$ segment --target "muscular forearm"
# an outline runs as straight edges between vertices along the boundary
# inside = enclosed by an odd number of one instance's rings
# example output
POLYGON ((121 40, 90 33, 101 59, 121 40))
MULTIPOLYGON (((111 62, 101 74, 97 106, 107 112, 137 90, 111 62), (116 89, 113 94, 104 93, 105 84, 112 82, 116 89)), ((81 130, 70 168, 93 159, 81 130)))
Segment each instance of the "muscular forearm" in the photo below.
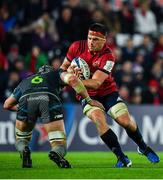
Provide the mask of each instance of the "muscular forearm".
POLYGON ((91 89, 98 89, 99 88, 101 84, 98 80, 93 79, 90 79, 86 80, 82 80, 83 83, 86 88, 91 89))
POLYGON ((62 68, 60 69, 67 70, 70 65, 70 63, 65 57, 64 62, 65 63, 61 63, 63 64, 59 67, 62 68))
POLYGON ((88 97, 89 96, 87 91, 82 82, 82 81, 73 74, 65 72, 62 72, 60 78, 61 76, 62 81, 69 85, 75 90, 77 94, 79 94, 84 98, 88 97))

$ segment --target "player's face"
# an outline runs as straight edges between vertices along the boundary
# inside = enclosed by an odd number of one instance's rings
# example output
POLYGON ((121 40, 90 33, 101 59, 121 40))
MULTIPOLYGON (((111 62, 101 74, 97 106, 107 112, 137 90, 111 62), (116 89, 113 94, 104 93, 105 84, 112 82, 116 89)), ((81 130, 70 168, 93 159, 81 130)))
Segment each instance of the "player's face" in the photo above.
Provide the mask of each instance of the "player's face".
POLYGON ((103 47, 106 41, 106 39, 102 38, 101 38, 97 36, 88 35, 88 47, 90 51, 100 51, 103 47))

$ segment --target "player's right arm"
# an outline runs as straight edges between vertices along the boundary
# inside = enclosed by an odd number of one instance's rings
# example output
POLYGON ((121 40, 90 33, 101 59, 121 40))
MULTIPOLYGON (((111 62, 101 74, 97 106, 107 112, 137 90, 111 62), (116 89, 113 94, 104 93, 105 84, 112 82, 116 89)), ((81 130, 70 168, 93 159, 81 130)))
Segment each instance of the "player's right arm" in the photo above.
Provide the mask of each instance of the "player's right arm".
POLYGON ((60 67, 60 72, 66 71, 70 73, 74 73, 77 77, 80 77, 82 73, 82 70, 76 66, 75 65, 71 66, 71 62, 74 58, 78 56, 78 52, 77 54, 78 48, 79 50, 81 45, 80 41, 75 41, 77 42, 72 43, 68 50, 66 57, 65 57, 63 62, 61 66, 60 67))
POLYGON ((63 82, 67 84, 73 88, 76 92, 77 94, 81 95, 81 96, 84 100, 84 101, 92 106, 96 106, 102 109, 104 109, 103 105, 97 101, 91 99, 85 87, 82 82, 77 76, 72 73, 64 72, 63 71, 60 75, 61 78, 63 82))
POLYGON ((5 109, 13 111, 17 111, 18 109, 18 101, 22 94, 21 87, 22 81, 14 90, 12 94, 5 100, 3 107, 5 109))
POLYGON ((60 69, 65 70, 63 71, 67 71, 67 70, 71 63, 69 62, 71 61, 68 61, 67 57, 65 57, 63 62, 61 66, 60 65, 60 69))
POLYGON ((9 110, 13 111, 17 111, 18 109, 17 104, 17 100, 13 97, 11 96, 7 98, 4 103, 3 108, 9 110))
POLYGON ((76 57, 77 53, 77 50, 79 45, 79 41, 77 42, 75 42, 71 44, 68 50, 66 57, 65 57, 63 62, 61 66, 60 65, 60 69, 64 70, 62 71, 67 71, 67 69, 68 69, 70 65, 72 60, 76 57))

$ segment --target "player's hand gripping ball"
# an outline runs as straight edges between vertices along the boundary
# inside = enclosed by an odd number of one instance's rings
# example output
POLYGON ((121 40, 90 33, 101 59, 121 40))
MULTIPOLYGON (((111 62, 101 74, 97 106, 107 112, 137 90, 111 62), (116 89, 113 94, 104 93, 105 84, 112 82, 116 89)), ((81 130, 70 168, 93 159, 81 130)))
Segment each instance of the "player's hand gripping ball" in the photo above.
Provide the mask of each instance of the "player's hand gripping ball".
POLYGON ((71 63, 71 67, 76 67, 73 69, 75 70, 75 68, 76 68, 81 69, 80 78, 81 79, 89 79, 90 77, 90 70, 88 65, 87 62, 79 57, 77 57, 73 59, 71 63))

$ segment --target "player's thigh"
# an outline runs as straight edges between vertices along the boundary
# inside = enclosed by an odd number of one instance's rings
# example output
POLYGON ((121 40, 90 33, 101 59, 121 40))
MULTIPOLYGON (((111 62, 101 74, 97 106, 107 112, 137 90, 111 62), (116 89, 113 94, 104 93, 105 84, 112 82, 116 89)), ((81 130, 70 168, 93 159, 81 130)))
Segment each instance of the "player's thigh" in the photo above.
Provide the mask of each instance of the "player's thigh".
POLYGON ((19 120, 17 118, 16 122, 15 127, 21 131, 23 131, 21 132, 28 131, 26 132, 32 131, 35 125, 35 123, 29 123, 25 121, 19 120))
POLYGON ((57 98, 50 94, 43 95, 47 98, 44 99, 41 99, 40 102, 41 102, 39 106, 40 117, 41 121, 43 124, 47 124, 54 121, 62 120, 63 118, 63 109, 62 104, 59 100, 59 98, 57 98))
POLYGON ((29 124, 30 127, 30 124, 35 124, 37 120, 37 118, 39 114, 38 115, 39 102, 37 99, 33 99, 38 97, 36 97, 32 94, 33 95, 28 94, 26 95, 25 95, 20 98, 17 114, 17 120, 21 121, 23 125, 23 121, 25 125, 26 124, 29 124))
POLYGON ((56 131, 66 132, 65 131, 64 120, 63 119, 59 119, 61 120, 54 121, 44 124, 44 126, 47 132, 56 131))

